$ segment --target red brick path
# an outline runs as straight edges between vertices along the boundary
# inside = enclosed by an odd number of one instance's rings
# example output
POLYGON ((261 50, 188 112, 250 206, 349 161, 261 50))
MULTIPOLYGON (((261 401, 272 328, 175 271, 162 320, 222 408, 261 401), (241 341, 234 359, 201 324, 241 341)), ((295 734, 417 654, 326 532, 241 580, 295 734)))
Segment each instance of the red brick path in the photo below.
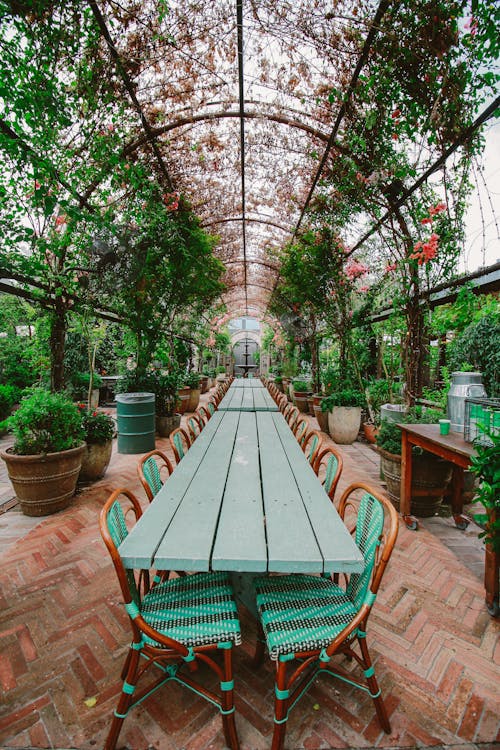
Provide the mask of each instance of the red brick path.
MULTIPOLYGON (((144 497, 136 476, 137 456, 115 455, 104 479, 78 494, 70 509, 37 522, 15 543, 8 544, 0 559, 0 748, 101 748, 120 687, 119 676, 130 633, 114 574, 98 530, 98 512, 112 489, 124 484, 144 497)), ((470 750, 472 743, 487 743, 488 748, 500 740, 500 666, 499 623, 486 614, 482 584, 424 525, 417 534, 401 527, 397 545, 371 617, 369 637, 379 679, 392 721, 393 734, 384 736, 375 720, 371 700, 343 683, 326 678, 314 685, 290 716, 286 747, 296 749, 436 746, 443 744, 470 750)), ((181 750, 223 749, 220 717, 210 705, 173 684, 157 693, 126 719, 118 746, 135 750, 181 750)), ((272 729, 272 671, 268 663, 256 672, 250 665, 255 633, 253 621, 242 613, 244 642, 235 655, 236 720, 243 750, 269 748, 272 729)), ((356 477, 378 483, 378 457, 366 446, 358 444, 344 449, 345 467, 340 490, 356 477)), ((159 440, 156 446, 165 448, 167 441, 159 440)), ((13 511, 0 517, 2 524, 13 511)))

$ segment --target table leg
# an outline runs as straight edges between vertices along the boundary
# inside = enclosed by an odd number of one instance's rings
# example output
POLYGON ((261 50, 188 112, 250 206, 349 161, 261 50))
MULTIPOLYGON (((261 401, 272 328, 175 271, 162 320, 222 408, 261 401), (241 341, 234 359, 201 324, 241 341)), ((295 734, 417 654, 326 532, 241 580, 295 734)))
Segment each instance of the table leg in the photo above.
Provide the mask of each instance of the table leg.
POLYGON ((466 529, 469 524, 469 520, 462 514, 463 506, 462 494, 464 481, 464 473, 462 468, 456 465, 453 465, 452 476, 452 488, 451 499, 452 513, 456 527, 462 530, 466 529))
POLYGON ((400 510, 404 522, 409 530, 414 530, 418 529, 418 522, 416 518, 410 514, 412 475, 412 446, 408 439, 407 433, 403 430, 402 435, 401 474, 400 510))

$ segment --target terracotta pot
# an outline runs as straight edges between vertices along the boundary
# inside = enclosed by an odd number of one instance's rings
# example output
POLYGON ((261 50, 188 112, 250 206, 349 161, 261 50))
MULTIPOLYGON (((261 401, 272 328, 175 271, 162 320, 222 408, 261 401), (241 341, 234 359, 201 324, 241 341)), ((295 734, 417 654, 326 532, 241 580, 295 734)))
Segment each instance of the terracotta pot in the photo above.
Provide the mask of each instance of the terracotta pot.
POLYGON ((373 424, 369 423, 363 423, 363 432, 366 440, 370 443, 375 445, 376 440, 376 436, 378 432, 378 428, 373 424))
POLYGON ((314 408, 314 414, 318 423, 320 430, 328 434, 328 412, 323 412, 321 409, 321 405, 314 405, 313 410, 314 408))
POLYGON ((209 385, 208 386, 209 380, 208 376, 206 376, 202 375, 200 379, 200 387, 201 393, 206 393, 208 389, 209 385))
POLYGON ((312 395, 307 396, 308 411, 310 414, 314 414, 314 399, 312 395))
POLYGON ((334 406, 328 414, 328 427, 330 435, 336 444, 351 444, 355 441, 360 429, 361 423, 361 407, 356 407, 334 406))
MULTIPOLYGON (((440 506, 447 487, 451 479, 452 467, 449 463, 438 457, 424 451, 421 455, 412 455, 411 513, 419 517, 429 517, 434 515, 440 506)), ((387 487, 388 494, 395 508, 399 511, 401 490, 401 456, 389 453, 379 447, 378 451, 381 457, 381 467, 387 487)))
POLYGON ((168 437, 172 431, 180 426, 181 419, 181 415, 182 414, 178 413, 171 416, 155 416, 155 425, 157 434, 161 437, 168 437))
POLYGON ((191 388, 187 407, 186 412, 194 412, 199 405, 200 397, 200 388, 195 389, 191 388))
POLYGON ((86 448, 83 455, 81 469, 78 477, 78 481, 94 481, 103 477, 110 462, 112 451, 112 439, 103 444, 86 444, 86 448))
POLYGON ((69 505, 74 494, 86 444, 82 442, 80 446, 66 451, 44 454, 25 456, 13 454, 10 448, 0 453, 1 458, 5 461, 12 484, 23 513, 30 516, 42 516, 52 514, 65 508, 69 505))
POLYGON ((308 413, 308 404, 307 400, 308 396, 307 393, 294 391, 294 400, 299 412, 304 413, 308 413))
POLYGON ((178 408, 178 413, 183 414, 188 410, 188 406, 190 397, 190 393, 191 389, 187 386, 186 386, 179 389, 178 395, 179 399, 178 408))

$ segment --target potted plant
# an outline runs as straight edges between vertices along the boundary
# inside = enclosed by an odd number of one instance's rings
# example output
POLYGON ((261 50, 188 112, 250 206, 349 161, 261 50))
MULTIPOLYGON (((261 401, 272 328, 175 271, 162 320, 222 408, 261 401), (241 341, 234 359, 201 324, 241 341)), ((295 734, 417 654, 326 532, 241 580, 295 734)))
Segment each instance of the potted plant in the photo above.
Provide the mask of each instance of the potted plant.
MULTIPOLYGON (((412 486, 411 503, 412 511, 417 517, 428 517, 434 515, 440 506, 447 487, 451 479, 452 467, 448 462, 415 446, 412 451, 412 486)), ((376 438, 377 447, 381 457, 381 470, 385 479, 389 496, 395 507, 399 510, 401 490, 401 431, 396 422, 383 419, 376 438)), ((424 411, 421 407, 414 407, 401 417, 401 422, 412 423, 436 423, 442 415, 439 411, 429 409, 424 411)))
POLYGON ((85 447, 81 413, 76 405, 62 394, 39 389, 21 401, 18 409, 6 422, 15 439, 14 446, 0 453, 7 466, 9 476, 23 512, 31 516, 41 516, 56 512, 68 506, 74 493, 85 447))
POLYGON ((111 416, 93 409, 87 409, 86 405, 82 403, 78 405, 81 414, 86 446, 78 479, 80 481, 94 481, 101 478, 105 473, 110 461, 112 452, 112 442, 115 432, 115 423, 111 416))
POLYGON ((390 385, 388 381, 383 379, 377 379, 370 382, 365 389, 365 393, 368 418, 363 423, 363 432, 367 441, 373 444, 376 442, 376 435, 380 426, 381 418, 380 411, 382 404, 386 404, 390 397, 390 385))
POLYGON ((199 403, 200 397, 200 374, 191 370, 184 377, 184 385, 189 387, 190 391, 188 403, 186 409, 187 412, 194 412, 199 403))
MULTIPOLYGON (((88 400, 88 395, 90 383, 90 374, 85 372, 75 372, 71 377, 71 386, 73 398, 79 401, 88 400)), ((103 384, 102 378, 99 374, 94 372, 92 375, 92 381, 91 400, 90 407, 96 409, 99 403, 99 389, 103 384)))
POLYGON ((484 513, 475 514, 474 519, 484 530, 478 535, 483 539, 485 546, 485 568, 484 579, 487 609, 492 616, 498 616, 500 611, 499 596, 499 567, 500 545, 500 433, 486 430, 489 439, 488 444, 475 442, 477 454, 471 461, 471 469, 479 480, 479 485, 476 495, 476 500, 480 502, 484 509, 484 513))
POLYGON ((179 403, 179 398, 178 394, 180 379, 179 373, 174 371, 170 372, 160 371, 155 376, 154 393, 155 391, 155 420, 156 432, 162 437, 168 437, 173 429, 179 427, 181 419, 181 414, 176 411, 179 403))
POLYGON ((308 406, 307 399, 311 392, 307 382, 303 380, 297 380, 297 379, 293 381, 293 396, 295 404, 301 413, 308 413, 308 406))
POLYGON ((364 394, 354 387, 348 387, 343 389, 339 389, 323 399, 321 406, 323 412, 328 412, 328 426, 329 432, 333 440, 339 444, 349 444, 353 443, 359 432, 361 424, 361 416, 362 408, 365 402, 364 394))
POLYGON ((220 382, 224 382, 226 378, 226 371, 225 367, 221 365, 222 366, 217 366, 216 371, 216 380, 220 382))

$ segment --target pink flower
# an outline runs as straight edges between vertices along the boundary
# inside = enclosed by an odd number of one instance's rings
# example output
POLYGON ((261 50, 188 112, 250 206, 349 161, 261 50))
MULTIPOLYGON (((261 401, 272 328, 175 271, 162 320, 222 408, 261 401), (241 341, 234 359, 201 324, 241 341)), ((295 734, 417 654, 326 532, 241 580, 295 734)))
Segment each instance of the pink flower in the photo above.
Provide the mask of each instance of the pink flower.
POLYGON ((364 285, 365 286, 361 286, 359 289, 360 292, 364 293, 368 292, 369 288, 368 286, 364 285))
POLYGON ((394 118, 399 118, 401 115, 401 110, 398 108, 392 112, 391 116, 394 120, 394 118))
POLYGON ((423 225, 431 224, 432 222, 432 218, 430 217, 426 217, 422 219, 421 219, 420 223, 423 225))
POLYGON ((366 274, 369 270, 367 266, 353 258, 346 266, 345 271, 346 275, 350 280, 354 280, 366 274))
POLYGON ((395 271, 397 267, 397 263, 393 263, 391 264, 387 264, 385 268, 385 271, 386 273, 395 271))
POLYGON ((429 214, 431 217, 441 212, 446 211, 447 207, 446 203, 442 202, 440 202, 434 206, 429 208, 429 214))

